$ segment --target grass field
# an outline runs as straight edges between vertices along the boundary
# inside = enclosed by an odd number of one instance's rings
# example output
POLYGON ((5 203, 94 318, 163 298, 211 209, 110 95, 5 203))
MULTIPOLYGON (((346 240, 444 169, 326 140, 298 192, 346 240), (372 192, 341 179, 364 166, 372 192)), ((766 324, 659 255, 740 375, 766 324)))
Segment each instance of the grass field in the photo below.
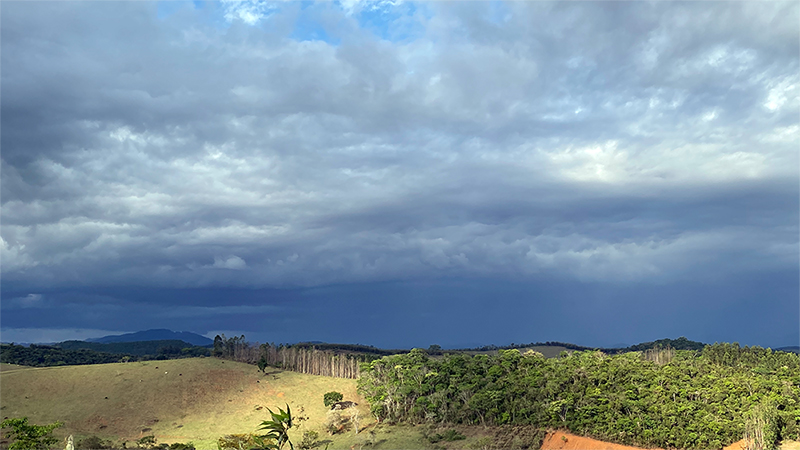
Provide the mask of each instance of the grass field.
POLYGON ((355 436, 352 431, 343 436, 329 436, 324 430, 327 409, 323 403, 324 392, 340 391, 346 400, 357 401, 363 427, 375 427, 366 402, 357 396, 355 380, 305 375, 273 369, 262 375, 255 366, 211 358, 173 360, 80 366, 33 368, 6 365, 0 369, 0 398, 3 417, 28 417, 32 423, 41 424, 62 421, 66 425, 57 431, 58 436, 75 435, 76 439, 92 435, 115 441, 133 441, 147 435, 155 435, 159 442, 193 442, 200 448, 216 449, 216 439, 225 434, 254 432, 261 421, 268 418, 267 409, 290 406, 295 416, 308 416, 292 433, 293 440, 298 441, 306 429, 320 432, 320 439, 333 439, 331 448, 348 448, 364 436, 355 436))

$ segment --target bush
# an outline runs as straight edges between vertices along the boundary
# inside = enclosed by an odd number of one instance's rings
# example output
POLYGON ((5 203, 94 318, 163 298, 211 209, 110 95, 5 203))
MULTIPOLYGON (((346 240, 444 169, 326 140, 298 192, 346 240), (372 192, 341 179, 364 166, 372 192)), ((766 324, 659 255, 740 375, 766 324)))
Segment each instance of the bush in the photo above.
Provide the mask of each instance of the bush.
POLYGON ((190 443, 174 443, 169 446, 169 450, 196 450, 196 449, 193 443, 189 442, 190 443))
POLYGON ((233 434, 231 435, 227 435, 219 438, 217 443, 219 450, 235 450, 257 448, 258 444, 256 440, 256 436, 253 434, 233 434))
POLYGON ((150 449, 156 447, 156 442, 157 440, 154 435, 149 435, 143 437, 136 441, 137 445, 141 448, 145 448, 150 449))
POLYGON ((324 395, 324 404, 326 407, 330 407, 331 405, 335 403, 343 400, 343 394, 333 391, 325 394, 324 395))
POLYGON ((96 436, 90 436, 79 441, 76 446, 76 449, 81 450, 98 450, 111 449, 113 446, 113 442, 104 440, 96 436))
POLYGON ((430 434, 426 436, 429 442, 436 443, 442 441, 452 442, 458 440, 462 440, 466 439, 466 435, 460 434, 456 429, 447 429, 440 433, 434 434, 430 434))
POLYGON ((319 446, 318 437, 319 439, 319 433, 315 431, 307 430, 303 434, 302 441, 298 444, 298 448, 302 450, 309 450, 319 446))
POLYGON ((342 414, 342 412, 338 410, 332 410, 327 412, 327 418, 325 426, 328 432, 332 435, 345 431, 349 429, 351 425, 349 416, 342 414))
POLYGON ((7 434, 13 441, 8 448, 10 450, 43 450, 48 449, 59 441, 51 435, 52 431, 57 428, 61 427, 64 423, 58 422, 43 426, 28 424, 28 417, 6 419, 0 423, 0 428, 6 429, 11 427, 11 431, 7 434))

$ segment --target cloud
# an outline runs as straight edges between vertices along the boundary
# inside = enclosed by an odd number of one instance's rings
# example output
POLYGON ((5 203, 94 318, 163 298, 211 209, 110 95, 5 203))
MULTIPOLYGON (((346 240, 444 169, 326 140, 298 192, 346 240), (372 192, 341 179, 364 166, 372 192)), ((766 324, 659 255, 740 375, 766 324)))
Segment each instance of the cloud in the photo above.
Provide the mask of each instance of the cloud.
POLYGON ((122 334, 116 331, 96 329, 44 328, 12 328, 4 327, 0 333, 0 341, 7 343, 49 343, 62 342, 68 340, 82 340, 116 334, 122 334))
POLYGON ((2 225, 3 289, 22 299, 29 293, 84 287, 296 289, 342 284, 401 282, 472 277, 520 281, 544 277, 600 283, 686 283, 709 277, 729 280, 748 273, 798 268, 798 62, 799 6, 794 2, 744 3, 618 3, 344 2, 306 5, 227 1, 221 8, 186 8, 161 19, 154 4, 61 3, 43 12, 24 3, 5 4, 2 19, 2 225), (312 39, 298 31, 305 22, 329 38, 312 39))
POLYGON ((224 18, 230 22, 236 20, 240 20, 249 25, 255 25, 260 21, 272 14, 276 7, 273 2, 260 0, 221 0, 224 10, 224 18))
POLYGON ((247 264, 243 259, 237 256, 233 255, 225 259, 216 257, 213 265, 211 266, 214 268, 232 269, 239 270, 246 268, 247 264))
POLYGON ((12 298, 4 300, 3 305, 3 309, 16 309, 39 308, 47 306, 47 304, 42 294, 31 293, 23 297, 12 298))

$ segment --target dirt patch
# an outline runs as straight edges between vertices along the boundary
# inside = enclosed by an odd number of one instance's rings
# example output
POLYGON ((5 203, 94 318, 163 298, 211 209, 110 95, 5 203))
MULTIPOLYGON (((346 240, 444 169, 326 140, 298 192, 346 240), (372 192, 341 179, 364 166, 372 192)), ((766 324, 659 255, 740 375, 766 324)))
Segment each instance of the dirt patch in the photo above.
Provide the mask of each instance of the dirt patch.
POLYGON ((733 443, 729 445, 724 447, 723 450, 743 450, 747 449, 746 441, 743 439, 741 440, 733 443))
MULTIPOLYGON (((724 447, 723 450, 747 450, 747 442, 743 439, 724 447)), ((796 441, 784 441, 778 448, 781 450, 800 450, 800 442, 796 441)))
POLYGON ((541 447, 542 450, 640 450, 642 448, 607 442, 585 437, 574 435, 570 433, 558 431, 548 433, 541 447))

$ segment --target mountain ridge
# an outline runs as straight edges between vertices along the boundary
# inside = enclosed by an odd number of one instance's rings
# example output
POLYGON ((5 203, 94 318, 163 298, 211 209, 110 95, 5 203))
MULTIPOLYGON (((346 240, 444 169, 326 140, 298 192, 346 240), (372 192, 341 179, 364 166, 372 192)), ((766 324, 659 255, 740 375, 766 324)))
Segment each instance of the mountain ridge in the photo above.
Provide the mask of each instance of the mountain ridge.
POLYGON ((118 335, 111 335, 98 338, 86 339, 86 342, 101 343, 113 343, 134 342, 147 341, 170 340, 180 340, 196 346, 207 346, 213 344, 213 340, 198 334, 186 331, 176 332, 166 329, 151 329, 149 330, 140 331, 118 335))

